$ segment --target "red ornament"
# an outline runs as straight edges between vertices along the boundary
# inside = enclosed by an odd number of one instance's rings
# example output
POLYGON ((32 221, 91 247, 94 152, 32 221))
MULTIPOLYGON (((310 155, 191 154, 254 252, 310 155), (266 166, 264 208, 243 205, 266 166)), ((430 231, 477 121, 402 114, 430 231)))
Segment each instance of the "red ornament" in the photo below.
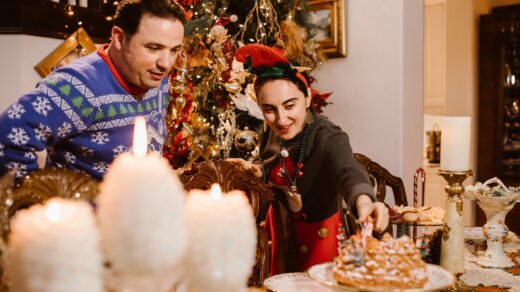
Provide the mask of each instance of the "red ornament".
POLYGON ((303 167, 303 163, 302 162, 298 162, 296 165, 299 170, 301 170, 303 167))
POLYGON ((298 177, 302 177, 304 173, 302 172, 304 171, 298 171, 298 177))

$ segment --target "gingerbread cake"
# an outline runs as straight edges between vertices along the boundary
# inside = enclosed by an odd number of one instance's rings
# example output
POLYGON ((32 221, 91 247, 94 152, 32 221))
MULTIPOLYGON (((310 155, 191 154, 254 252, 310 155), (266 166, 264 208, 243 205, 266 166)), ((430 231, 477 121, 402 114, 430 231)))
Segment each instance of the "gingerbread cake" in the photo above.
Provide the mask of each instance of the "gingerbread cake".
POLYGON ((357 236, 353 236, 345 243, 340 246, 339 256, 334 259, 333 277, 341 284, 363 289, 385 288, 404 289, 422 288, 428 278, 426 265, 423 261, 419 252, 412 240, 407 235, 394 240, 389 234, 385 234, 381 240, 370 237, 363 240, 357 236))

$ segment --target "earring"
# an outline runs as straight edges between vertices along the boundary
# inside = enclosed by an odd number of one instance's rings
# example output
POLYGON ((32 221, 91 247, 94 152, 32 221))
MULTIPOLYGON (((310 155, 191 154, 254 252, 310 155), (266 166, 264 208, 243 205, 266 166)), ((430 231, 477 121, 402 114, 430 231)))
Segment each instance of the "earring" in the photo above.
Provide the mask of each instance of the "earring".
POLYGON ((306 124, 310 124, 314 121, 312 113, 310 109, 308 108, 306 112, 305 121, 306 124))

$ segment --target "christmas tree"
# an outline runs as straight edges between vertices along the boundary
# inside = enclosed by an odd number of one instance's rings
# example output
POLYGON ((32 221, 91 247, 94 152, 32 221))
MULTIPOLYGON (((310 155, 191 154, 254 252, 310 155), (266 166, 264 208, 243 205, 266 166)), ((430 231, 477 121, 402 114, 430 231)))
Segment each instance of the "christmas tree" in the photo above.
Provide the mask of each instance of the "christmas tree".
MULTIPOLYGON (((314 70, 323 59, 314 40, 308 37, 308 26, 306 20, 307 3, 302 0, 178 0, 184 8, 186 16, 184 52, 170 75, 171 95, 167 118, 168 135, 164 148, 164 155, 176 169, 189 168, 195 162, 232 157, 241 157, 247 160, 253 160, 258 154, 258 148, 263 127, 263 117, 257 104, 253 86, 254 76, 245 71, 243 64, 234 60, 234 52, 241 45, 251 43, 260 43, 284 49, 287 57, 293 64, 314 70)), ((321 107, 327 104, 327 95, 320 95, 314 91, 313 106, 319 113, 321 107)))

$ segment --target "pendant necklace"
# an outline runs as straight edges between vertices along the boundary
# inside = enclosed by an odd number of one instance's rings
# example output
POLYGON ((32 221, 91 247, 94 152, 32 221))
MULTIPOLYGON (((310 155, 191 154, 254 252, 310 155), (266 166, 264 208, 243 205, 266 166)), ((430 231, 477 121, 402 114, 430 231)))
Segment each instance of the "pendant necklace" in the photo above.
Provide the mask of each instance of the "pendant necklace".
POLYGON ((309 125, 306 125, 303 131, 303 135, 301 139, 299 156, 296 165, 294 172, 294 177, 292 178, 285 164, 285 158, 289 157, 289 151, 282 144, 282 149, 281 149, 279 158, 280 164, 280 170, 278 174, 279 176, 284 178, 289 188, 289 193, 287 194, 291 197, 298 194, 297 185, 298 178, 303 175, 303 162, 307 140, 308 138, 308 133, 309 125))

